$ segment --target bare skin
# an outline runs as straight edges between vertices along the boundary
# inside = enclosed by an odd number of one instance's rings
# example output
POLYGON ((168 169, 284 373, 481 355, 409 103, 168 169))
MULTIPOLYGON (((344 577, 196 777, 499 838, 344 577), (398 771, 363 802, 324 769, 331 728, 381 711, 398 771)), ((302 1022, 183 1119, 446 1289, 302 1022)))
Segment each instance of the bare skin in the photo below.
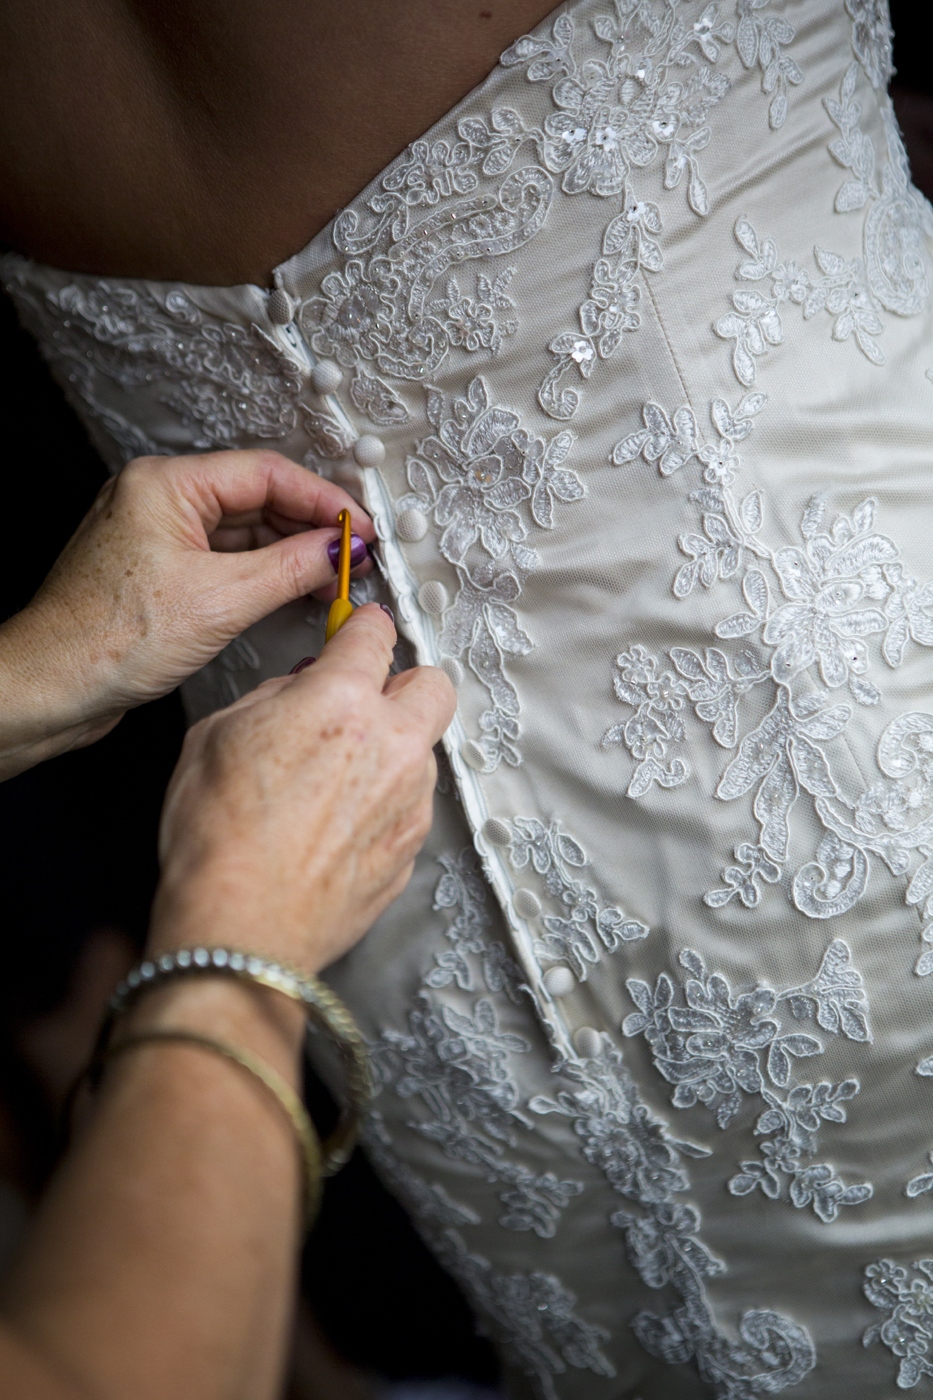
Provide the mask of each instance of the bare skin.
MULTIPOLYGON (((295 1289, 300 1217, 300 1166, 289 1126, 273 1099, 233 1066, 194 1047, 175 1044, 141 1049, 112 1065, 90 1122, 54 1182, 0 1298, 0 1397, 46 1400, 274 1400, 280 1393, 295 1289)), ((396 631, 384 611, 372 604, 356 612, 312 668, 271 681, 190 731, 167 799, 160 840, 163 872, 148 948, 151 955, 194 942, 255 949, 285 963, 317 971, 344 953, 403 888, 430 824, 436 765, 432 750, 452 717, 456 697, 444 673, 423 667, 386 680, 396 631)), ((166 987, 143 1000, 118 1032, 190 1028, 251 1049, 298 1088, 303 1020, 300 1009, 277 994, 208 978, 166 987)))
POLYGON ((0 238, 38 260, 73 270, 227 285, 251 282, 268 285, 272 268, 296 252, 391 160, 488 75, 503 49, 554 9, 552 0, 269 0, 191 0, 8 0, 0 9, 0 238))
MULTIPOLYGON (((0 780, 67 749, 91 743, 111 729, 126 710, 171 691, 245 629, 286 602, 313 592, 326 601, 335 595, 334 568, 325 551, 338 535, 339 511, 349 509, 354 530, 366 544, 376 537, 371 519, 339 488, 274 452, 244 451, 177 458, 136 459, 104 486, 31 604, 0 627, 0 780)), ((374 567, 368 558, 352 572, 361 577, 374 567)))

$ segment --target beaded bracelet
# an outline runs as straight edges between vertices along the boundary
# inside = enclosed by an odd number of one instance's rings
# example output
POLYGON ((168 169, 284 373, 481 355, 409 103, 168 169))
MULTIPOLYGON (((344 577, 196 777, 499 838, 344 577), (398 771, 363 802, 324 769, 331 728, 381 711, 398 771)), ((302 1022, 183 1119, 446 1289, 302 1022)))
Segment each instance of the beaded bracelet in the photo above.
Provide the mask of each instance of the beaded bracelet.
POLYGON ((358 1140, 362 1119, 373 1093, 372 1075, 366 1045, 346 1006, 318 977, 300 972, 264 957, 239 950, 201 946, 173 951, 143 962, 118 986, 110 1002, 107 1017, 99 1035, 95 1062, 99 1064, 106 1050, 115 1020, 132 1006, 144 992, 177 977, 202 974, 225 975, 273 989, 303 1005, 311 1027, 316 1022, 336 1042, 346 1074, 347 1099, 336 1126, 323 1145, 323 1176, 333 1175, 347 1162, 358 1140))
POLYGON ((282 1076, 271 1066, 245 1048, 194 1031, 168 1028, 135 1033, 108 1047, 93 1066, 98 1074, 107 1063, 135 1048, 164 1042, 189 1044, 208 1050, 240 1066, 265 1086, 276 1099, 290 1121, 302 1155, 304 1180, 303 1197, 306 1229, 310 1230, 316 1216, 321 1197, 322 1171, 321 1148, 315 1128, 300 1098, 282 1076))

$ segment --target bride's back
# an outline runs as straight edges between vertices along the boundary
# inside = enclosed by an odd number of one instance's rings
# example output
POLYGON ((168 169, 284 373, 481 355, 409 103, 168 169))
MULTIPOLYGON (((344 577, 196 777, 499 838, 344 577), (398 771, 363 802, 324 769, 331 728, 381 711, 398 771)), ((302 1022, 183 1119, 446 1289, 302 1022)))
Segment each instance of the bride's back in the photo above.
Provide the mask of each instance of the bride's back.
POLYGON ((7 0, 0 19, 0 231, 9 245, 42 261, 83 271, 216 283, 267 282, 271 269, 301 246, 393 158, 486 75, 503 48, 554 8, 550 0, 412 0, 384 5, 368 0, 222 0, 178 4, 145 0, 7 0))

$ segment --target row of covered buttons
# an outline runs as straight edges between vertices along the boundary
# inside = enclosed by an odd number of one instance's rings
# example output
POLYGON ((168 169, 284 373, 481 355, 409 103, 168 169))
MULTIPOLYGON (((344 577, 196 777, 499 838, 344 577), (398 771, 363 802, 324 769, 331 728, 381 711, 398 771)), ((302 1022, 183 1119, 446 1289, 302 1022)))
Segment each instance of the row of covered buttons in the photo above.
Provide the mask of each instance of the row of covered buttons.
MULTIPOLYGON (((337 364, 330 360, 320 360, 313 366, 310 376, 312 386, 316 393, 326 395, 336 393, 343 380, 343 373, 337 364)), ((386 451, 383 441, 374 434, 364 433, 354 441, 352 449, 355 460, 363 468, 379 466, 385 457, 386 451)), ((275 288, 269 293, 267 307, 269 318, 276 326, 287 326, 292 322, 297 304, 283 288, 275 288)))
MULTIPOLYGON (((552 998, 561 999, 571 995, 577 987, 577 979, 567 965, 558 963, 548 968, 543 974, 542 981, 547 992, 552 998)), ((577 1029, 572 1036, 574 1047, 583 1058, 594 1058, 600 1054, 604 1044, 602 1034, 594 1027, 584 1026, 577 1029)), ((521 887, 514 891, 512 899, 513 908, 522 919, 535 919, 542 911, 541 901, 532 889, 521 887)), ((503 847, 511 843, 511 831, 506 823, 496 818, 488 818, 483 827, 483 834, 492 845, 503 847)))
MULTIPOLYGON (((400 540, 406 543, 419 543, 427 534, 429 523, 425 513, 416 508, 408 508, 397 514, 396 532, 400 540)), ((343 381, 343 371, 332 360, 320 360, 313 366, 310 377, 313 390, 322 395, 335 394, 343 381)), ((418 592, 418 602, 423 611, 433 616, 441 616, 450 604, 448 588, 440 580, 429 580, 422 584, 418 592)), ((375 434, 365 433, 354 441, 352 451, 357 464, 364 468, 380 466, 386 456, 385 444, 375 434)), ((290 296, 280 287, 269 293, 268 314, 275 325, 288 325, 293 318, 295 306, 290 296)), ((469 740, 463 747, 462 756, 468 765, 479 771, 486 766, 486 757, 479 745, 469 740)), ((440 663, 454 685, 459 686, 464 676, 462 664, 455 658, 442 658, 440 663)))

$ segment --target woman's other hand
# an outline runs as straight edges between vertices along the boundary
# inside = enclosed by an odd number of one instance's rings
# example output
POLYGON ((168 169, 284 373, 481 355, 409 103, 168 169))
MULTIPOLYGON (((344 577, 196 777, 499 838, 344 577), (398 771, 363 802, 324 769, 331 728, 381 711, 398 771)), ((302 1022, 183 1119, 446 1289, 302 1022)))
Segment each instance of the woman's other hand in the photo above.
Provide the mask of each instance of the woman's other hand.
POLYGON ((160 845, 163 874, 153 916, 152 954, 214 939, 316 971, 346 952, 404 887, 430 825, 436 763, 432 750, 454 716, 456 694, 443 671, 419 667, 386 680, 395 640, 394 626, 379 605, 368 605, 356 611, 314 664, 299 674, 267 681, 234 705, 203 720, 189 732, 164 807, 160 845))
MULTIPOLYGON (((339 537, 338 514, 348 508, 359 552, 376 537, 370 518, 343 490, 271 451, 234 451, 201 456, 137 459, 106 484, 30 605, 0 628, 0 779, 56 753, 94 741, 112 728, 126 710, 168 692, 207 662, 244 629, 286 603, 310 593, 332 594, 336 570, 327 549, 339 537)), ((363 575, 373 566, 365 554, 353 573, 363 575)))

